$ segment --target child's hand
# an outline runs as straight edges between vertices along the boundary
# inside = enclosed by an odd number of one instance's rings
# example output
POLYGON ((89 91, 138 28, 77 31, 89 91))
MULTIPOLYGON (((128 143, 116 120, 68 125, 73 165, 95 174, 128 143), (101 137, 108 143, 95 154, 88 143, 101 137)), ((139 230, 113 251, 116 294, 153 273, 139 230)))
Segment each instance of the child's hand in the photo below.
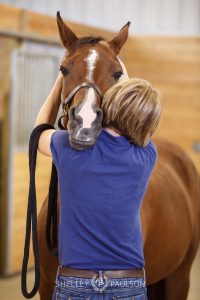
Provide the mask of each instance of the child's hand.
POLYGON ((61 71, 59 71, 57 79, 58 77, 60 80, 63 79, 63 73, 62 75, 61 71))

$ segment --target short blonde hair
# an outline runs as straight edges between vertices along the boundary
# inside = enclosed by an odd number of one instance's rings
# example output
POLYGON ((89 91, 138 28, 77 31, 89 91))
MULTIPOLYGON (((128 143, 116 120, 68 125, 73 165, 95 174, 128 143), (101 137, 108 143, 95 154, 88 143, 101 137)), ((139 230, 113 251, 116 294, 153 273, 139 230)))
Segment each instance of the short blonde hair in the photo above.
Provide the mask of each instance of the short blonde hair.
POLYGON ((112 126, 118 130, 124 135, 128 137, 130 141, 140 146, 146 146, 157 127, 159 123, 161 116, 161 99, 159 93, 152 87, 151 83, 145 80, 138 78, 131 78, 119 82, 113 86, 105 93, 102 104, 102 109, 104 114, 103 121, 103 126, 112 126))

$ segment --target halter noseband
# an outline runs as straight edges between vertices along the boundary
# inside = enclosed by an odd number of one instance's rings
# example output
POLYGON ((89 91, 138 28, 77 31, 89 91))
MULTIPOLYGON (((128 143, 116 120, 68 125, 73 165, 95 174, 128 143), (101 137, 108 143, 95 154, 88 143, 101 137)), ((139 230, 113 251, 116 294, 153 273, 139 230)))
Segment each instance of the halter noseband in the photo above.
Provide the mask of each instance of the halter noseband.
POLYGON ((68 96, 64 101, 62 99, 62 107, 64 112, 66 111, 66 107, 69 106, 70 103, 75 94, 81 89, 85 87, 92 88, 95 90, 102 100, 103 96, 100 89, 99 88, 96 84, 84 82, 84 83, 81 84, 74 88, 74 89, 68 96))
POLYGON ((69 109, 69 106, 75 94, 81 89, 85 87, 92 88, 95 90, 100 97, 101 101, 103 97, 103 93, 102 95, 101 91, 97 85, 93 83, 89 83, 85 82, 75 87, 65 100, 61 99, 61 102, 64 114, 60 116, 60 118, 58 120, 58 125, 60 129, 65 129, 61 121, 63 117, 66 117, 69 109))

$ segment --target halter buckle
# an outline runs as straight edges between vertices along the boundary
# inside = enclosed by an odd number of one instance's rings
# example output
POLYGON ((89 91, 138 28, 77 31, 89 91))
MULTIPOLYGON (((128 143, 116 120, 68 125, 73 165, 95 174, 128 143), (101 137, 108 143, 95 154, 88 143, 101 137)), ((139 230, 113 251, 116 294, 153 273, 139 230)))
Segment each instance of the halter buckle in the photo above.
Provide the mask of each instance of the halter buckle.
POLYGON ((69 104, 67 104, 63 103, 63 112, 66 116, 68 114, 69 108, 69 104))

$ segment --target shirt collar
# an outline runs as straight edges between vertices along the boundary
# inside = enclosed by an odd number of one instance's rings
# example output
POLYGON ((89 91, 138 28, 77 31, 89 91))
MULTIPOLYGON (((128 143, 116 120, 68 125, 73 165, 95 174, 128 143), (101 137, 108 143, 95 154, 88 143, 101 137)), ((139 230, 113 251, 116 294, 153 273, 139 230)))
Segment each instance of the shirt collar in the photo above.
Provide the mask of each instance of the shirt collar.
POLYGON ((124 136, 123 135, 119 136, 114 136, 110 133, 104 129, 102 129, 100 134, 99 137, 99 138, 115 145, 129 146, 132 144, 130 144, 128 139, 124 136))

